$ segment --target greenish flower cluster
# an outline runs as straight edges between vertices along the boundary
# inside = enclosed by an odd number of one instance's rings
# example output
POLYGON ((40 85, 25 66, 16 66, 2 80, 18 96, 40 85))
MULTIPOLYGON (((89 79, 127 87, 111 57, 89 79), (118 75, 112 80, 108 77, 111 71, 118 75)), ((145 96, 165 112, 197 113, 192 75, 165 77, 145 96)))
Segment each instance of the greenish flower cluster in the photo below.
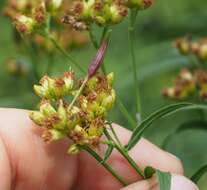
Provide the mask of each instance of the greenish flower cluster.
POLYGON ((35 123, 43 128, 43 137, 45 141, 56 141, 68 136, 74 143, 69 149, 69 153, 78 153, 81 146, 85 145, 93 147, 97 147, 100 143, 104 128, 106 128, 106 117, 108 113, 112 108, 115 101, 115 92, 112 86, 114 76, 112 72, 106 76, 98 74, 87 80, 85 87, 81 92, 81 94, 77 97, 78 92, 83 83, 83 80, 75 80, 73 72, 64 73, 64 77, 53 79, 47 76, 46 76, 40 81, 40 85, 35 85, 34 87, 36 94, 42 98, 39 111, 33 111, 30 113, 30 117, 35 123), (75 101, 65 101, 70 96, 70 100, 77 100, 75 101))
POLYGON ((177 49, 178 49, 181 54, 186 55, 192 55, 196 56, 196 58, 204 62, 207 61, 207 39, 205 38, 195 41, 194 41, 188 37, 184 37, 176 40, 175 45, 177 49))
POLYGON ((153 2, 153 0, 75 0, 72 5, 72 7, 69 14, 68 14, 64 17, 63 22, 72 25, 72 27, 78 30, 83 30, 89 28, 90 25, 94 23, 101 26, 108 26, 117 24, 121 22, 127 17, 129 9, 143 10, 151 6, 153 2))
POLYGON ((183 100, 193 96, 194 95, 199 96, 201 99, 206 100, 207 100, 207 73, 206 71, 202 69, 198 69, 194 71, 190 71, 189 69, 182 69, 178 76, 176 78, 172 87, 165 88, 163 91, 163 95, 168 98, 178 100, 183 100))
POLYGON ((207 39, 203 38, 199 40, 193 40, 191 37, 187 36, 188 37, 183 37, 178 39, 175 41, 174 46, 178 49, 179 53, 186 57, 186 58, 190 57, 191 58, 191 62, 195 64, 193 68, 191 70, 189 69, 182 69, 181 71, 175 79, 173 85, 173 86, 164 89, 163 91, 163 95, 171 99, 180 100, 186 99, 193 96, 196 92, 199 95, 195 95, 204 100, 207 100, 207 73, 205 67, 205 63, 207 60, 207 39))
POLYGON ((46 24, 49 15, 52 16, 56 14, 60 8, 62 4, 63 0, 35 0, 37 1, 22 0, 16 1, 18 0, 10 0, 6 9, 5 10, 5 14, 11 18, 14 22, 17 29, 21 34, 30 34, 40 29, 45 28, 47 23, 46 24))

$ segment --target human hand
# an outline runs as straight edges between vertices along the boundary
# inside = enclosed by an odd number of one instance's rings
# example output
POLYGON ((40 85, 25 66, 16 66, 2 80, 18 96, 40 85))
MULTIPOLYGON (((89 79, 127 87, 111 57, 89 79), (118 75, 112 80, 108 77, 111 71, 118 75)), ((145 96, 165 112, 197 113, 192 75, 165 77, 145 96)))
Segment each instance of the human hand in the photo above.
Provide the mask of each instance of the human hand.
MULTIPOLYGON (((104 190, 118 190, 123 187, 99 164, 95 160, 85 153, 82 153, 77 156, 70 156, 66 154, 67 149, 70 143, 68 139, 55 143, 49 144, 45 144, 40 136, 41 130, 29 119, 27 111, 11 109, 0 109, 0 175, 1 177, 0 190, 9 190, 13 189, 18 190, 24 190, 28 189, 33 190, 104 190)), ((164 171, 168 171, 175 174, 172 179, 172 190, 197 190, 197 187, 188 180, 181 176, 183 173, 182 165, 178 159, 170 154, 161 150, 143 138, 130 153, 133 158, 141 167, 150 166, 164 171)), ((109 164, 131 183, 135 183, 121 190, 156 190, 156 179, 151 179, 147 181, 141 181, 141 179, 117 152, 114 152, 109 160, 109 164)), ((118 126, 114 126, 119 136, 123 143, 127 143, 130 136, 130 132, 118 126)))

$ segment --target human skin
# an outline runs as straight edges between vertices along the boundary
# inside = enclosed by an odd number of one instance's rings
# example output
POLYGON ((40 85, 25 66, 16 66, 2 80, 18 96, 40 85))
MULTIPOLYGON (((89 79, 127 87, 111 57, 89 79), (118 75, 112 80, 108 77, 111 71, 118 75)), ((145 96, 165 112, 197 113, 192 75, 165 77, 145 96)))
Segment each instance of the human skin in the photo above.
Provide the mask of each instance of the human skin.
MULTIPOLYGON (((66 139, 52 144, 46 144, 41 137, 41 129, 34 124, 28 117, 28 111, 13 109, 1 109, 0 110, 0 175, 1 177, 0 190, 24 190, 28 189, 33 190, 115 190, 158 190, 156 178, 147 181, 143 181, 118 153, 114 151, 109 161, 113 168, 129 182, 133 185, 123 188, 119 182, 99 164, 91 157, 86 153, 82 153, 76 156, 71 156, 66 154, 70 141, 66 139)), ((160 149, 145 139, 141 139, 139 143, 130 152, 130 154, 139 165, 141 167, 150 166, 165 171, 173 173, 172 182, 172 190, 199 190, 196 186, 186 178, 182 176, 183 170, 181 162, 174 156, 160 149)), ((117 133, 123 143, 127 143, 130 136, 130 132, 114 124, 117 133)), ((103 147, 98 150, 102 155, 105 148, 103 147)))

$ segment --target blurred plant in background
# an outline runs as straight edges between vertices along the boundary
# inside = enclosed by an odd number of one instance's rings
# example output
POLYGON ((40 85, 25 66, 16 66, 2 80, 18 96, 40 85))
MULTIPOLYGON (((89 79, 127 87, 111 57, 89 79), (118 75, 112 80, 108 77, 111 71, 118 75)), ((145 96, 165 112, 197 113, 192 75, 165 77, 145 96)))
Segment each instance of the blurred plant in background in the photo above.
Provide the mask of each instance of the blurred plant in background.
MULTIPOLYGON (((51 22, 50 27, 50 32, 54 39, 64 48, 70 50, 76 48, 80 48, 89 42, 86 33, 82 32, 78 32, 73 30, 69 27, 64 25, 60 22, 58 18, 70 7, 69 1, 63 1, 58 2, 54 1, 47 1, 46 4, 41 4, 41 1, 17 0, 9 0, 6 4, 6 6, 3 10, 4 15, 10 18, 12 22, 17 26, 13 30, 13 37, 16 48, 19 53, 27 51, 30 56, 32 63, 32 68, 29 69, 33 74, 37 81, 39 80, 41 75, 38 71, 38 66, 41 67, 38 63, 37 55, 42 55, 46 54, 49 58, 49 62, 45 71, 46 73, 50 74, 52 68, 54 63, 53 57, 56 52, 56 48, 50 40, 45 38, 37 33, 33 33, 33 30, 43 27, 48 23, 45 22, 51 22), (24 34, 28 34, 23 41, 21 35, 26 35, 24 34)), ((16 58, 16 62, 13 58, 9 58, 6 62, 6 68, 10 74, 24 74, 29 71, 26 67, 28 67, 16 58), (22 72, 23 69, 26 72, 22 72)))
POLYGON ((182 69, 178 76, 177 77, 174 82, 174 86, 163 90, 163 95, 169 98, 177 100, 182 100, 186 99, 190 96, 192 96, 196 93, 199 95, 198 100, 199 98, 205 100, 206 100, 207 96, 207 71, 205 68, 205 64, 207 60, 207 43, 206 39, 204 39, 197 41, 193 42, 192 40, 187 37, 176 40, 175 45, 175 46, 179 51, 182 55, 186 56, 186 59, 189 59, 189 62, 194 62, 194 67, 190 70, 186 68, 187 69, 182 69))

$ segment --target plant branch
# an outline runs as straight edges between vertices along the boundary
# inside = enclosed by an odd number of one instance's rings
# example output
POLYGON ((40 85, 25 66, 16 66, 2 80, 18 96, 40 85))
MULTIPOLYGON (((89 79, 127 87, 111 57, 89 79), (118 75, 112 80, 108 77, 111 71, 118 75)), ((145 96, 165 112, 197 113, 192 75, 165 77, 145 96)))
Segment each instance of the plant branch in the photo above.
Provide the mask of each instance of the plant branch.
POLYGON ((70 110, 76 101, 78 97, 79 97, 86 85, 88 81, 88 75, 87 75, 84 80, 81 86, 73 99, 68 108, 68 110, 70 110))
POLYGON ((95 35, 93 33, 92 25, 89 30, 89 32, 90 38, 95 49, 98 49, 100 46, 97 41, 95 35))
POLYGON ((134 31, 136 19, 138 12, 137 8, 136 10, 134 10, 132 9, 130 13, 130 20, 128 32, 129 32, 129 41, 131 57, 133 70, 134 84, 135 88, 136 104, 136 110, 137 114, 139 114, 141 120, 141 107, 140 94, 138 78, 137 71, 136 58, 135 54, 134 41, 135 35, 134 31))
POLYGON ((123 103, 119 97, 117 97, 117 100, 116 100, 118 108, 122 114, 126 119, 128 122, 130 126, 130 129, 133 130, 134 130, 134 129, 136 126, 137 125, 133 118, 123 103))
MULTIPOLYGON (((108 32, 108 28, 105 27, 103 30, 101 39, 99 43, 98 42, 96 39, 94 34, 93 33, 92 27, 90 27, 89 32, 90 38, 94 47, 96 50, 99 49, 100 45, 101 47, 102 42, 106 36, 108 32)), ((101 66, 102 73, 103 72, 106 76, 106 69, 103 63, 101 66)))
POLYGON ((87 146, 81 146, 81 148, 90 154, 94 158, 109 172, 124 186, 127 186, 128 184, 129 183, 124 180, 126 179, 122 179, 124 178, 120 176, 110 165, 105 162, 104 161, 94 150, 87 146))
POLYGON ((113 135, 115 139, 121 148, 122 147, 123 147, 121 142, 118 137, 111 123, 109 123, 110 130, 111 130, 113 135))
POLYGON ((144 173, 139 167, 136 163, 129 155, 127 150, 125 150, 125 148, 118 145, 110 135, 106 129, 105 128, 104 133, 108 140, 113 142, 114 148, 116 148, 117 151, 123 156, 139 175, 145 179, 145 177, 144 173))
POLYGON ((78 71, 80 71, 85 74, 85 71, 84 70, 74 58, 62 47, 61 46, 52 36, 48 35, 48 38, 53 44, 66 58, 75 66, 80 70, 78 71))

